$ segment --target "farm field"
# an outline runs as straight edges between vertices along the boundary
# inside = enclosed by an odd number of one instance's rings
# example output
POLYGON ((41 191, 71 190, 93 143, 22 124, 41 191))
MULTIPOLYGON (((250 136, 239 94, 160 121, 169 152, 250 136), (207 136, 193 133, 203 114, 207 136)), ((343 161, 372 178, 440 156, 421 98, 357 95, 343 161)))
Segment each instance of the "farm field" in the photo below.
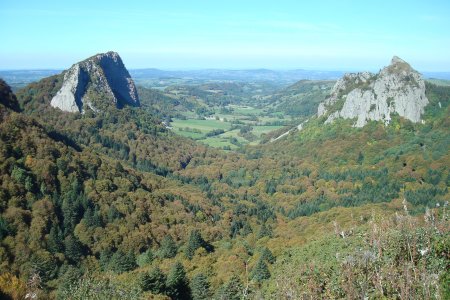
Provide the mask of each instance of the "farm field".
POLYGON ((220 113, 220 109, 215 109, 216 113, 207 117, 197 116, 194 118, 192 113, 183 114, 183 119, 179 118, 173 118, 170 126, 174 133, 193 139, 210 146, 227 150, 235 149, 248 144, 258 145, 266 133, 285 127, 285 125, 272 125, 275 124, 283 124, 287 121, 274 114, 270 114, 265 110, 243 105, 230 105, 226 108, 232 113, 220 113))

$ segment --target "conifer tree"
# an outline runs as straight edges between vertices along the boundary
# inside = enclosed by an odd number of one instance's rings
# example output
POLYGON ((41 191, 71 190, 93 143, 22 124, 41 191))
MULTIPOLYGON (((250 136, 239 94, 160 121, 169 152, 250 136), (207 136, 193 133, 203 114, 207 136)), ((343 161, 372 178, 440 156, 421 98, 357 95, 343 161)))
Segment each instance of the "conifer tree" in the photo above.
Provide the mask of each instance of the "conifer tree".
POLYGON ((112 255, 110 265, 111 270, 115 272, 120 274, 121 273, 133 270, 137 267, 134 253, 130 251, 126 254, 120 250, 118 250, 112 255))
POLYGON ((50 230, 48 237, 47 244, 48 250, 52 253, 64 252, 63 251, 64 245, 63 238, 63 234, 59 227, 55 224, 53 224, 50 230))
POLYGON ((166 277, 164 273, 158 267, 154 267, 150 272, 143 273, 140 278, 139 283, 143 291, 150 291, 154 294, 162 294, 166 292, 166 277))
MULTIPOLYGON (((63 290, 67 290, 69 289, 76 284, 80 277, 83 275, 81 270, 79 268, 71 266, 63 266, 59 272, 63 275, 61 276, 60 277, 58 283, 58 290, 57 294, 61 294, 63 290)), ((61 298, 63 297, 59 297, 57 298, 61 298)))
POLYGON ((65 255, 68 260, 72 263, 77 265, 80 261, 80 260, 83 255, 83 245, 79 242, 77 238, 72 235, 68 235, 64 241, 65 255))
POLYGON ((150 264, 151 264, 154 259, 154 255, 152 250, 149 248, 143 253, 138 256, 137 260, 137 264, 142 267, 143 266, 150 264))
POLYGON ((113 253, 109 248, 102 250, 100 253, 99 263, 102 270, 103 271, 105 271, 109 269, 109 267, 113 253))
POLYGON ((219 300, 240 300, 242 297, 244 288, 238 276, 235 275, 230 278, 228 282, 223 285, 217 292, 215 298, 219 300))
POLYGON ((207 277, 203 274, 197 274, 192 280, 190 284, 191 293, 192 297, 193 300, 204 300, 211 299, 210 285, 207 277))
POLYGON ((266 247, 265 246, 261 252, 261 258, 263 261, 267 261, 268 263, 273 264, 275 261, 276 260, 272 252, 266 247))
POLYGON ((177 247, 173 239, 170 235, 166 235, 163 240, 162 239, 160 250, 159 248, 158 256, 161 258, 172 258, 176 256, 177 252, 177 247))
POLYGON ((180 262, 176 262, 170 271, 167 278, 167 294, 173 299, 182 300, 187 299, 191 299, 189 286, 184 267, 180 262))
POLYGON ((249 223, 246 220, 245 222, 242 229, 241 230, 241 234, 244 238, 245 237, 249 234, 253 232, 251 227, 249 223))
POLYGON ((142 291, 149 291, 150 289, 150 276, 148 272, 143 272, 138 275, 138 284, 142 291))
POLYGON ((53 255, 47 251, 43 250, 38 250, 37 252, 33 253, 30 259, 30 263, 32 267, 39 275, 42 281, 46 282, 56 277, 58 269, 57 261, 53 255))
POLYGON ((190 235, 186 249, 185 255, 186 254, 187 259, 192 259, 196 250, 201 247, 203 247, 206 243, 203 239, 199 231, 197 230, 193 230, 190 235))
POLYGON ((257 282, 261 282, 265 280, 270 278, 271 275, 267 266, 263 259, 260 258, 257 263, 253 269, 251 274, 251 278, 255 280, 257 282))
POLYGON ((272 232, 270 228, 270 227, 267 226, 265 222, 261 227, 259 232, 258 233, 257 238, 259 239, 266 236, 270 237, 272 236, 272 232))

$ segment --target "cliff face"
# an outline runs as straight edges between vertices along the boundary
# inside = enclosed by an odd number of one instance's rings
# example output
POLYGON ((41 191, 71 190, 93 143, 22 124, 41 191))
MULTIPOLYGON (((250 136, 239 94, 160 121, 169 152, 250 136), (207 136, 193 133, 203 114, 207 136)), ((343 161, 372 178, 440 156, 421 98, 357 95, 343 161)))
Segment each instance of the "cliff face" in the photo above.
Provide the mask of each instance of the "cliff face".
POLYGON ((401 116, 414 122, 419 122, 425 107, 428 103, 428 99, 425 95, 425 83, 421 76, 418 72, 411 68, 409 64, 397 57, 393 57, 390 65, 384 68, 377 74, 373 74, 368 72, 348 74, 336 82, 328 99, 319 105, 318 112, 319 117, 324 115, 328 116, 326 122, 330 124, 335 118, 356 119, 355 126, 360 127, 364 126, 369 120, 382 121, 387 125, 391 119, 391 114, 397 113, 401 116))
POLYGON ((64 80, 61 88, 51 101, 51 106, 55 107, 68 112, 82 112, 87 106, 95 111, 112 104, 121 109, 124 105, 139 106, 139 98, 133 80, 124 65, 119 55, 114 52, 108 52, 103 54, 99 54, 73 65, 64 75, 64 80))

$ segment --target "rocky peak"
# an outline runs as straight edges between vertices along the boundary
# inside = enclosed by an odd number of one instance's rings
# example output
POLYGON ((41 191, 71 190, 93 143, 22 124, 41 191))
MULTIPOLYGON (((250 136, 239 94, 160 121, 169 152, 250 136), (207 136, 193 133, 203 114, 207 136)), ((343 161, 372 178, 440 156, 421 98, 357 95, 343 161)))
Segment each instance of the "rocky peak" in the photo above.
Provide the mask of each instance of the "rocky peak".
POLYGON ((391 65, 400 64, 407 64, 406 62, 397 56, 393 56, 393 58, 391 60, 391 65))
POLYGON ((121 108, 126 105, 136 106, 140 105, 136 88, 132 79, 129 73, 125 67, 118 53, 110 51, 110 52, 95 55, 81 62, 75 64, 68 70, 64 72, 64 80, 61 88, 51 101, 51 106, 70 112, 82 112, 87 106, 95 111, 112 104, 119 108, 121 108))
POLYGON ((336 82, 329 97, 324 102, 319 105, 318 116, 327 115, 326 123, 332 122, 336 118, 356 119, 355 127, 363 127, 369 120, 373 120, 377 121, 381 120, 388 124, 391 119, 391 114, 397 113, 401 116, 414 122, 419 122, 425 106, 429 103, 425 95, 425 84, 420 74, 412 68, 408 63, 394 55, 390 65, 384 68, 377 74, 372 74, 367 72, 351 74, 347 74, 342 78, 336 82))
POLYGON ((394 74, 403 75, 407 73, 417 73, 409 64, 400 58, 396 56, 394 56, 391 61, 391 64, 383 69, 382 72, 385 73, 389 73, 394 74))

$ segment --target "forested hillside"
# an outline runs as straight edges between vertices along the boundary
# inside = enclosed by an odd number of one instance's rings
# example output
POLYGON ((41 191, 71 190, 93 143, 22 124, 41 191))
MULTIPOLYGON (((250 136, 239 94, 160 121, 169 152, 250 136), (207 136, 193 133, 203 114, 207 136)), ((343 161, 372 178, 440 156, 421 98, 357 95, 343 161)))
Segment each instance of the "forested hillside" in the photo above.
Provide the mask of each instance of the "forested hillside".
MULTIPOLYGON (((39 298, 74 299, 236 299, 396 298, 403 299, 427 298, 444 299, 450 295, 449 286, 448 188, 450 181, 449 88, 426 83, 428 101, 423 123, 414 123, 396 116, 388 126, 372 121, 362 128, 353 128, 351 120, 338 120, 331 124, 324 124, 326 118, 312 118, 301 132, 292 131, 287 137, 272 143, 242 147, 238 152, 214 149, 173 133, 161 123, 167 112, 178 105, 177 100, 157 92, 139 89, 142 107, 107 108, 101 111, 86 110, 83 114, 63 112, 50 106, 50 101, 62 85, 62 75, 56 75, 32 84, 16 92, 18 101, 5 84, 1 83, 0 130, 0 290, 4 299, 22 299, 26 293, 36 293, 39 298)), ((307 103, 297 106, 310 111, 316 104, 307 103)))

